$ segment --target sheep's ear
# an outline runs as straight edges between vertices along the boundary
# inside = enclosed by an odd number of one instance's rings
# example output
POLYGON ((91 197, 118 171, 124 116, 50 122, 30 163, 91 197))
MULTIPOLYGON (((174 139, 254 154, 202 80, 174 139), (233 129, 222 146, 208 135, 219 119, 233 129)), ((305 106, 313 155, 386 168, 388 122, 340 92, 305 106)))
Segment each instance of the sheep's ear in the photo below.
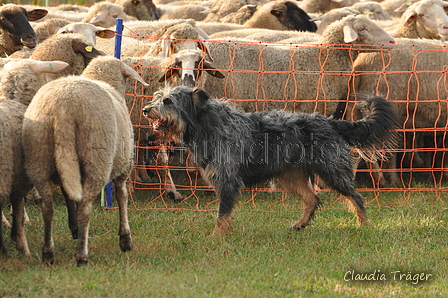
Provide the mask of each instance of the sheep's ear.
POLYGON ((35 21, 40 19, 44 17, 48 14, 48 11, 44 9, 35 9, 27 12, 27 17, 28 21, 35 21))
POLYGON ((144 81, 136 71, 129 66, 123 63, 121 63, 120 67, 121 73, 125 76, 129 77, 140 82, 141 83, 145 86, 149 86, 149 84, 144 81))
POLYGON ((213 61, 213 57, 212 59, 209 48, 207 44, 207 43, 200 41, 198 43, 198 47, 199 47, 201 51, 205 52, 207 56, 210 61, 213 61))
POLYGON ((106 16, 106 14, 105 13, 101 13, 96 16, 97 17, 92 18, 89 22, 91 24, 95 24, 100 22, 104 20, 105 20, 106 16))
POLYGON ((354 41, 358 38, 358 36, 354 29, 350 26, 349 25, 345 25, 343 28, 344 38, 344 42, 346 43, 350 43, 354 41))
POLYGON ((75 52, 75 53, 79 53, 83 55, 83 56, 87 58, 92 59, 98 56, 104 56, 104 53, 98 50, 94 47, 93 46, 86 43, 80 42, 76 40, 74 40, 72 46, 72 47, 75 52))
POLYGON ((169 66, 164 74, 158 81, 160 83, 164 82, 173 76, 179 76, 179 69, 173 68, 175 67, 169 66))
POLYGON ((111 38, 115 37, 115 31, 108 29, 107 29, 100 27, 95 27, 97 28, 97 32, 96 30, 95 35, 101 38, 111 38))
POLYGON ((404 16, 402 17, 406 20, 404 24, 402 25, 407 26, 411 24, 416 21, 417 15, 417 14, 414 7, 412 7, 408 9, 403 13, 404 16))
POLYGON ((407 10, 407 8, 411 5, 417 1, 407 1, 400 6, 394 10, 394 12, 398 12, 402 13, 407 10))
POLYGON ((69 64, 65 62, 61 61, 40 61, 34 60, 32 64, 30 64, 30 67, 32 71, 36 74, 43 73, 57 72, 67 67, 69 64))
POLYGON ((225 78, 225 76, 220 72, 213 67, 210 62, 206 61, 204 63, 204 70, 209 74, 212 76, 219 78, 225 78))
POLYGON ((273 9, 272 9, 270 13, 275 16, 278 17, 280 17, 284 12, 284 11, 283 7, 279 7, 281 8, 273 9))
POLYGON ((204 89, 198 88, 194 88, 192 91, 192 98, 195 105, 195 106, 202 107, 210 98, 210 94, 206 91, 204 89))
POLYGON ((159 57, 164 58, 170 57, 169 56, 171 52, 172 54, 173 50, 173 40, 167 38, 162 40, 162 48, 160 54, 159 52, 159 57))

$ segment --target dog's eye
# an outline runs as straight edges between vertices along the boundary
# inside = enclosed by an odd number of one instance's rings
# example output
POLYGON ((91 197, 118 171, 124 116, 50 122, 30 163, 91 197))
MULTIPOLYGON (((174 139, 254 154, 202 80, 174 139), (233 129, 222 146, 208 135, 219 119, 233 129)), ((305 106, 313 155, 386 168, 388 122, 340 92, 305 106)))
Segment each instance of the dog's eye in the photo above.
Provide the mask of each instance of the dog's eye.
POLYGON ((173 104, 172 100, 168 97, 169 98, 165 98, 164 97, 163 102, 165 105, 173 104))

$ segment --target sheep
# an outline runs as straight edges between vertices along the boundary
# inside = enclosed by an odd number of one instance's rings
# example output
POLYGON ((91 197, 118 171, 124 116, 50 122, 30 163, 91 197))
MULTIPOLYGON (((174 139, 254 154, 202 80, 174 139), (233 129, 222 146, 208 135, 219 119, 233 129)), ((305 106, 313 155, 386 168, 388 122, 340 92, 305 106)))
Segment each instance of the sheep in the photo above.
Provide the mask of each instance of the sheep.
POLYGON ((347 7, 352 5, 360 1, 358 0, 303 0, 300 4, 300 8, 301 8, 308 13, 325 13, 331 10, 331 9, 338 8, 347 7))
POLYGON ((239 107, 247 111, 253 111, 265 108, 295 109, 304 112, 319 112, 323 114, 332 115, 336 113, 339 100, 346 101, 348 92, 348 81, 354 60, 359 50, 370 50, 388 46, 394 43, 394 39, 375 23, 363 15, 346 17, 330 25, 316 44, 298 44, 287 46, 260 45, 256 43, 246 41, 238 42, 227 42, 220 40, 209 40, 209 47, 214 60, 213 65, 222 72, 229 72, 225 80, 206 80, 204 88, 212 93, 217 99, 222 97, 235 99, 239 107), (322 101, 329 98, 330 102, 322 101), (269 102, 264 100, 273 100, 269 102))
POLYGON ((448 3, 441 0, 421 0, 421 1, 414 3, 408 7, 401 17, 399 26, 395 31, 390 34, 394 37, 417 38, 434 39, 440 39, 445 40, 448 36, 448 17, 445 12, 448 11, 448 3))
POLYGON ((294 2, 288 1, 272 1, 272 2, 265 4, 260 8, 256 10, 254 15, 243 25, 250 28, 264 28, 276 30, 291 30, 315 32, 317 28, 316 24, 309 19, 311 19, 307 14, 307 13, 297 6, 294 2))
POLYGON ((213 4, 211 9, 208 13, 207 18, 203 21, 208 22, 215 22, 231 13, 238 11, 243 5, 263 5, 269 2, 269 0, 248 0, 244 1, 236 0, 216 0, 213 4))
MULTIPOLYGON (((23 154, 21 133, 23 117, 26 109, 34 94, 45 82, 41 77, 42 73, 61 70, 69 64, 58 61, 49 61, 44 62, 32 60, 22 60, 16 62, 14 61, 7 63, 4 68, 4 73, 0 82, 0 117, 2 124, 0 134, 0 151, 2 155, 2 161, 0 164, 0 214, 4 203, 11 202, 13 209, 13 224, 11 233, 11 237, 15 240, 17 250, 22 254, 26 256, 30 255, 23 225, 25 215, 23 198, 32 187, 26 175, 24 168, 23 154)), ((4 245, 2 227, 0 224, 0 249, 2 253, 6 253, 6 249, 4 245)), ((2 213, 2 224, 8 223, 3 221, 5 219, 2 213)))
POLYGON ((26 171, 31 181, 42 197, 43 203, 42 207, 45 227, 45 234, 41 260, 48 265, 54 263, 54 248, 51 230, 53 211, 52 177, 56 173, 60 181, 53 181, 64 189, 70 199, 78 203, 78 245, 76 259, 78 265, 88 264, 88 234, 89 220, 93 201, 105 185, 110 181, 114 182, 120 216, 119 237, 120 248, 124 252, 132 249, 132 240, 127 215, 127 196, 126 181, 133 165, 133 131, 124 97, 126 76, 146 85, 137 72, 114 57, 96 57, 87 67, 81 76, 64 77, 46 84, 37 92, 25 113, 22 132, 26 171))
POLYGON ((154 4, 152 0, 109 0, 113 3, 120 4, 123 8, 123 12, 128 16, 134 17, 139 20, 145 20, 149 21, 158 20, 160 17, 160 12, 154 4))
POLYGON ((206 43, 200 40, 206 40, 210 38, 204 31, 197 26, 195 20, 189 19, 182 22, 171 25, 167 25, 156 31, 152 35, 155 37, 161 37, 151 45, 151 49, 145 54, 149 56, 159 56, 164 58, 168 57, 177 52, 186 49, 190 49, 194 50, 198 48, 202 49, 208 56, 210 60, 214 60, 211 57, 206 43))
POLYGON ((166 12, 161 15, 160 20, 183 19, 193 19, 197 21, 202 21, 206 18, 208 14, 205 12, 208 8, 209 7, 199 4, 190 4, 188 5, 180 5, 166 12))
POLYGON ((74 33, 78 33, 83 35, 87 38, 88 42, 94 46, 96 45, 96 37, 105 38, 111 38, 115 37, 115 31, 105 28, 93 25, 93 24, 81 22, 77 22, 75 23, 67 24, 59 29, 56 33, 57 34, 74 33))
POLYGON ((243 24, 252 17, 255 12, 260 6, 254 5, 245 5, 241 7, 235 12, 230 13, 223 17, 218 20, 220 22, 228 23, 243 24))
POLYGON ((364 2, 360 2, 356 3, 349 7, 350 8, 359 11, 360 13, 368 15, 371 19, 378 20, 390 20, 392 19, 390 15, 384 10, 378 2, 370 1, 366 1, 364 2))
POLYGON ((399 18, 401 17, 403 12, 411 5, 420 0, 385 0, 380 2, 381 7, 392 17, 395 18, 399 18))
POLYGON ((0 57, 6 57, 21 49, 25 46, 31 48, 35 47, 37 43, 37 38, 35 33, 28 21, 34 21, 44 17, 49 12, 44 9, 35 9, 27 11, 23 7, 13 4, 7 4, 0 7, 0 57))
POLYGON ((318 17, 311 19, 314 21, 320 21, 318 24, 318 28, 316 32, 321 35, 327 27, 329 25, 335 21, 339 20, 346 16, 351 15, 355 15, 360 14, 360 12, 356 10, 346 7, 342 8, 338 8, 332 9, 326 13, 318 17))
MULTIPOLYGON (((425 128, 444 128, 447 124, 446 103, 437 101, 437 99, 446 99, 448 94, 445 84, 445 73, 448 62, 448 54, 446 50, 446 46, 443 42, 435 40, 397 38, 397 46, 386 53, 363 53, 359 55, 354 65, 355 76, 353 82, 353 89, 355 93, 375 92, 383 95, 394 103, 399 114, 401 124, 404 129, 425 128)), ((412 153, 413 158, 412 165, 421 168, 424 164, 423 158, 418 152, 412 153)), ((401 185, 401 180, 396 172, 391 172, 385 183, 401 185)), ((395 160, 392 160, 393 164, 387 166, 395 168, 395 160)), ((415 137, 419 138, 424 133, 420 133, 415 137)), ((348 114, 347 117, 353 117, 357 116, 348 114)), ((353 110, 348 107, 348 111, 353 110)), ((420 146, 416 144, 410 146, 420 146)))
MULTIPOLYGON (((143 65, 141 72, 142 79, 148 82, 152 82, 151 85, 144 90, 136 89, 134 84, 127 84, 126 94, 136 94, 136 96, 126 96, 127 104, 130 111, 131 120, 136 129, 135 133, 136 141, 140 142, 152 137, 154 133, 144 128, 145 123, 142 123, 141 112, 146 103, 141 95, 151 95, 160 88, 165 85, 162 84, 170 80, 172 85, 179 85, 194 86, 203 85, 206 79, 202 72, 206 71, 208 75, 221 79, 224 76, 212 66, 210 62, 204 59, 204 53, 199 50, 181 50, 167 58, 153 57, 148 56, 144 57, 123 57, 122 61, 130 65, 143 65)), ((175 201, 179 201, 183 198, 176 190, 169 171, 162 171, 162 177, 166 178, 166 183, 165 191, 168 196, 175 201)), ((137 168, 137 178, 144 182, 150 182, 146 169, 137 168)), ((162 148, 159 155, 161 164, 168 164, 166 149, 162 148)), ((143 164, 144 155, 141 151, 137 151, 137 164, 143 164)))
MULTIPOLYGON (((43 29, 39 31, 36 26, 36 33, 40 42, 46 39, 50 36, 57 34, 74 33, 78 33, 85 36, 87 43, 94 46, 96 45, 96 37, 107 38, 111 38, 115 37, 115 31, 101 27, 96 26, 92 24, 81 22, 69 23, 63 19, 49 19, 49 20, 40 24, 45 25, 45 31, 39 24, 38 26, 43 29), (44 38, 41 39, 39 32, 43 33, 44 38), (61 20, 61 22, 57 21, 61 20), (57 22, 50 22, 55 21, 57 22)), ((10 57, 15 58, 28 58, 34 53, 34 49, 23 48, 23 49, 12 54, 10 57)))
POLYGON ((34 30, 36 34, 39 43, 43 42, 44 40, 53 35, 57 33, 59 29, 71 23, 71 22, 66 19, 62 18, 51 18, 39 23, 38 23, 34 26, 34 30))
POLYGON ((42 61, 50 61, 55 60, 64 61, 70 64, 67 68, 57 73, 53 73, 47 74, 48 80, 53 80, 61 76, 70 75, 80 75, 91 59, 104 54, 96 49, 95 47, 86 40, 86 37, 80 34, 71 33, 69 34, 59 34, 51 36, 38 46, 29 58, 42 61))
POLYGON ((130 17, 123 12, 123 7, 117 4, 112 3, 110 2, 104 1, 102 2, 98 2, 91 6, 87 14, 82 21, 83 22, 94 24, 94 25, 107 28, 115 26, 117 18, 121 18, 124 22, 137 19, 133 17, 130 17))

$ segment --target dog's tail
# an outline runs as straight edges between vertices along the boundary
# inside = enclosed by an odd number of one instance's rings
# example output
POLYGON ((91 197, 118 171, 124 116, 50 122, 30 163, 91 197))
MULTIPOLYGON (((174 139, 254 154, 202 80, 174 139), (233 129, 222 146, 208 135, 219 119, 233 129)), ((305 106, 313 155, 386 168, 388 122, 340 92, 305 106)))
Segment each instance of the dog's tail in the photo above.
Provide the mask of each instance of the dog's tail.
POLYGON ((364 119, 352 122, 341 120, 333 120, 333 125, 342 137, 352 146, 358 149, 362 153, 370 150, 372 154, 366 159, 374 159, 383 155, 378 151, 382 146, 386 149, 397 147, 398 134, 395 130, 399 127, 398 122, 398 117, 391 102, 381 97, 371 97, 357 105, 364 114, 364 119))

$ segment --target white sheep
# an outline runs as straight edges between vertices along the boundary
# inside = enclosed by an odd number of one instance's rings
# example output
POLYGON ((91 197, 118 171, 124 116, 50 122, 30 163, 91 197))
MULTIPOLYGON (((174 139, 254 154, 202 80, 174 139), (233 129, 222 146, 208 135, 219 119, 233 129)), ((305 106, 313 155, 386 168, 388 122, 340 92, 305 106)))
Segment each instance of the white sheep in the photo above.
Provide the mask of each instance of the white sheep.
MULTIPOLYGON (((20 61, 12 61, 5 65, 4 70, 0 83, 0 118, 2 124, 0 128, 0 151, 2 155, 2 161, 0 164, 0 213, 3 204, 10 202, 13 208, 13 224, 11 233, 11 237, 15 240, 17 250, 22 254, 28 256, 30 255, 23 225, 25 215, 23 198, 32 187, 26 175, 24 167, 22 141, 22 126, 23 116, 27 107, 33 96, 37 91, 46 81, 41 77, 43 73, 61 70, 69 64, 58 61, 48 61, 44 62, 32 60, 22 60, 20 61)), ((0 227, 0 250, 6 253, 3 241, 3 232, 0 227)), ((8 223, 5 219, 2 212, 2 224, 8 223)))
POLYGON ((390 20, 392 19, 390 15, 381 7, 380 3, 373 1, 362 1, 364 2, 360 2, 356 3, 349 7, 351 9, 356 10, 374 20, 390 20))
POLYGON ((230 13, 225 16, 221 18, 217 21, 227 23, 243 24, 252 17, 255 12, 259 6, 255 5, 252 5, 248 4, 250 5, 245 5, 241 7, 235 12, 230 13))
POLYGON ((131 170, 133 162, 133 129, 124 97, 125 87, 125 77, 130 77, 146 85, 137 72, 117 59, 110 57, 98 57, 91 62, 81 76, 64 77, 46 84, 36 93, 25 114, 23 125, 23 143, 27 173, 32 183, 42 196, 45 233, 42 255, 43 262, 51 264, 54 260, 54 247, 51 230, 53 214, 53 200, 52 177, 56 173, 61 181, 56 181, 65 191, 70 199, 78 203, 78 247, 76 257, 77 265, 88 264, 88 234, 89 220, 93 201, 105 185, 112 180, 114 184, 120 215, 120 247, 123 252, 133 249, 127 214, 127 191, 125 183, 131 170))
POLYGON ((220 19, 226 16, 239 10, 242 6, 246 5, 250 5, 261 6, 271 1, 267 0, 248 0, 244 1, 236 0, 215 0, 211 6, 212 6, 208 12, 208 17, 203 21, 208 22, 216 22, 220 19))
POLYGON ((347 7, 342 7, 344 8, 335 8, 318 17, 311 19, 314 21, 319 21, 318 26, 317 32, 318 34, 322 34, 325 29, 332 23, 343 18, 344 17, 350 15, 357 15, 361 13, 357 10, 352 9, 347 7))
POLYGON ((187 5, 180 5, 169 10, 162 14, 161 15, 160 20, 185 19, 193 19, 197 21, 203 21, 208 15, 206 12, 208 6, 200 4, 189 4, 187 5))
POLYGON ((308 13, 325 13, 331 10, 331 9, 338 8, 347 7, 352 5, 360 1, 358 0, 304 0, 300 2, 299 2, 302 9, 308 13))
POLYGON ((13 4, 7 4, 0 7, 0 57, 6 57, 26 46, 32 48, 36 46, 37 42, 37 38, 35 33, 28 21, 34 21, 44 17, 48 11, 44 9, 34 9, 27 11, 23 7, 13 4))
POLYGON ((371 50, 389 46, 394 43, 394 39, 375 23, 363 15, 346 17, 330 25, 317 43, 301 44, 294 44, 287 46, 262 45, 248 41, 237 41, 209 40, 209 48, 214 59, 213 64, 215 68, 226 74, 226 80, 209 80, 205 82, 204 88, 218 98, 222 97, 235 99, 240 108, 250 111, 275 108, 297 110, 304 112, 312 112, 316 111, 328 115, 332 115, 336 112, 339 101, 346 101, 348 93, 348 82, 358 51, 371 50))
POLYGON ((137 19, 129 16, 125 14, 121 5, 105 1, 101 2, 98 2, 91 6, 87 14, 82 21, 88 23, 94 24, 94 25, 107 28, 115 26, 117 18, 123 19, 124 22, 133 20, 137 19))
POLYGON ((60 72, 47 74, 49 80, 51 80, 66 75, 80 75, 87 65, 90 60, 98 56, 104 55, 104 53, 100 52, 91 44, 89 42, 85 36, 77 33, 72 33, 68 34, 59 34, 51 36, 38 46, 29 58, 42 61, 51 61, 55 60, 64 61, 70 64, 69 66, 60 72))
POLYGON ((114 3, 119 4, 123 7, 123 12, 127 15, 135 18, 139 20, 146 20, 151 21, 160 19, 160 13, 158 9, 151 0, 109 0, 114 3))
MULTIPOLYGON (((388 99, 393 101, 400 117, 399 121, 404 129, 444 128, 447 124, 447 108, 444 101, 448 96, 445 79, 446 65, 448 65, 448 54, 444 42, 434 40, 397 38, 397 45, 388 52, 378 53, 363 53, 359 55, 354 65, 354 71, 356 75, 353 82, 353 92, 358 93, 375 92, 384 96, 388 99)), ((412 152, 412 167, 424 167, 424 161, 419 152, 412 152)), ((401 181, 397 172, 392 171, 385 182, 401 185, 401 181)), ((412 133, 408 137, 412 143, 414 139, 418 140, 424 136, 424 132, 412 133)), ((408 143, 402 145, 414 148, 422 145, 408 143)), ((392 164, 386 166, 396 168, 396 162, 393 158, 392 164)), ((348 117, 356 117, 349 114, 348 117)), ((348 111, 352 110, 349 106, 348 111)))
POLYGON ((439 39, 446 39, 448 36, 448 17, 446 13, 448 10, 448 2, 440 0, 421 0, 409 6, 403 14, 400 20, 400 23, 394 32, 390 34, 395 37, 416 38, 439 39))

